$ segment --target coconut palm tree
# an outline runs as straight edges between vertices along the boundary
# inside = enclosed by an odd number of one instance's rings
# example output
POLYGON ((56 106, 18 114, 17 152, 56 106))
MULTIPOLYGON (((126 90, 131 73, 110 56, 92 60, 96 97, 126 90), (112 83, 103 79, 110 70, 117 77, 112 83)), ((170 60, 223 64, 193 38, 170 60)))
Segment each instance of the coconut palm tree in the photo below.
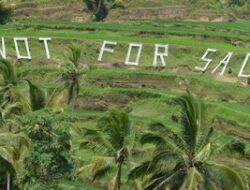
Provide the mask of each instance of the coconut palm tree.
POLYGON ((18 85, 24 81, 24 80, 19 77, 16 72, 15 65, 10 62, 6 60, 0 60, 0 74, 2 77, 2 82, 0 85, 0 103, 1 109, 4 109, 9 106, 10 109, 10 106, 13 110, 14 106, 16 109, 17 107, 22 110, 26 108, 27 106, 27 102, 25 98, 18 87, 18 85))
POLYGON ((79 92, 79 77, 81 73, 80 74, 79 64, 81 57, 82 52, 81 51, 80 47, 79 47, 76 45, 71 45, 69 48, 69 53, 68 60, 65 67, 64 68, 62 76, 65 82, 65 87, 67 88, 68 92, 68 105, 74 105, 76 99, 77 99, 79 92))
MULTIPOLYGON (((3 114, 3 110, 7 110, 8 112, 6 113, 13 113, 14 108, 15 110, 19 109, 19 111, 25 112, 38 110, 44 108, 48 103, 49 105, 50 101, 46 101, 47 99, 45 91, 39 86, 34 84, 30 81, 19 77, 16 72, 15 66, 10 62, 6 60, 2 60, 0 65, 0 74, 2 75, 3 81, 0 92, 0 109, 3 114), (29 98, 28 98, 18 89, 18 85, 23 82, 27 82, 29 87, 29 98)), ((51 96, 49 100, 53 99, 56 94, 58 94, 58 89, 55 89, 51 96)))
POLYGON ((98 154, 94 158, 90 164, 85 166, 80 169, 80 172, 91 172, 93 181, 108 175, 112 175, 112 179, 109 183, 108 188, 110 190, 121 190, 121 179, 122 171, 124 166, 129 166, 131 148, 134 142, 134 137, 131 131, 131 124, 129 120, 128 115, 123 112, 113 111, 107 116, 101 118, 97 125, 97 129, 84 129, 85 133, 84 134, 85 138, 81 143, 81 148, 87 148, 92 150, 98 154))
POLYGON ((13 87, 16 88, 18 82, 18 78, 16 73, 14 65, 12 65, 9 61, 5 60, 1 60, 0 63, 0 73, 2 76, 3 81, 1 85, 0 93, 1 101, 3 102, 7 100, 10 101, 13 99, 13 87))
POLYGON ((104 19, 108 14, 108 10, 105 4, 105 0, 83 0, 87 7, 89 11, 91 11, 95 17, 95 20, 99 21, 104 19))
POLYGON ((23 135, 19 134, 5 133, 0 133, 0 158, 2 165, 6 170, 7 176, 7 190, 10 190, 11 182, 11 176, 12 176, 16 175, 18 168, 19 167, 25 153, 28 150, 29 146, 29 142, 27 138, 23 135))
POLYGON ((154 145, 155 149, 152 158, 143 162, 132 170, 129 175, 130 179, 141 177, 145 180, 145 190, 163 190, 168 189, 172 190, 183 189, 192 190, 196 189, 217 190, 235 189, 239 190, 243 190, 245 189, 243 181, 239 174, 233 169, 221 163, 217 163, 211 156, 211 137, 214 131, 212 127, 208 129, 203 125, 203 119, 204 113, 203 104, 189 93, 188 94, 174 100, 182 109, 180 120, 182 130, 175 132, 164 126, 163 124, 157 123, 150 126, 150 131, 141 136, 141 143, 144 144, 149 143, 154 145))

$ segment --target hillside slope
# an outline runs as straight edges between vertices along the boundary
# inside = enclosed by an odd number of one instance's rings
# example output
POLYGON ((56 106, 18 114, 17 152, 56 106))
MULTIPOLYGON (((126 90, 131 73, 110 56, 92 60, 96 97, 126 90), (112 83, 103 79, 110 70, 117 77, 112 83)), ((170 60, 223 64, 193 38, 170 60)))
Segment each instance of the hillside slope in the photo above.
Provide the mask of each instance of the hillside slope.
MULTIPOLYGON (((212 139, 215 146, 223 149, 236 142, 244 145, 244 155, 237 152, 227 152, 225 157, 216 158, 222 163, 229 163, 237 166, 240 173, 245 174, 244 182, 250 187, 250 90, 247 80, 237 77, 244 59, 250 48, 250 21, 242 19, 231 22, 223 21, 237 18, 248 17, 249 11, 249 4, 231 7, 223 6, 226 1, 210 0, 196 0, 191 1, 183 0, 124 0, 124 9, 112 9, 104 22, 90 22, 91 18, 82 0, 7 0, 9 6, 13 8, 14 13, 12 22, 0 26, 0 32, 6 43, 7 59, 16 66, 17 75, 39 85, 47 94, 65 85, 62 79, 62 72, 67 65, 67 58, 69 54, 69 46, 73 43, 79 45, 82 51, 82 56, 79 62, 79 78, 80 86, 78 99, 75 103, 75 109, 67 108, 66 101, 67 91, 57 100, 59 106, 53 109, 57 112, 62 112, 70 118, 70 128, 72 135, 73 156, 83 165, 90 162, 93 156, 91 151, 79 149, 83 135, 74 128, 94 129, 99 119, 115 108, 125 110, 129 115, 132 125, 136 130, 136 135, 140 136, 152 122, 160 122, 177 131, 180 126, 178 119, 180 115, 180 109, 173 103, 173 99, 185 94, 187 89, 193 94, 202 99, 206 108, 204 126, 215 128, 215 134, 212 139), (17 60, 13 37, 28 37, 32 60, 17 60), (143 48, 139 66, 135 67, 124 64, 130 43, 143 43, 143 48), (169 44, 169 54, 166 60, 166 67, 152 67, 155 44, 169 44), (206 64, 200 59, 208 48, 215 48, 217 52, 208 56, 213 59, 206 72, 195 72, 194 68, 206 64), (211 72, 229 52, 233 52, 233 56, 223 76, 219 75, 219 71, 213 74, 211 72), (102 63, 97 60, 102 45, 104 40, 117 42, 113 53, 105 52, 102 63), (51 59, 47 59, 43 44, 39 42, 38 37, 51 37, 49 44, 51 59), (223 22, 200 22, 210 20, 223 22)), ((80 175, 72 182, 65 181, 61 182, 67 189, 78 190, 85 188, 91 190, 101 190, 100 184, 91 182, 84 175, 80 175)), ((19 86, 25 97, 29 97, 27 86, 19 86)), ((250 73, 250 61, 244 69, 245 74, 250 73)), ((24 54, 26 50, 20 41, 20 51, 24 54)), ((127 180, 125 170, 122 181, 125 185, 127 180)), ((128 187, 123 190, 133 189, 128 187)), ((99 181, 104 183, 105 179, 99 181)))
MULTIPOLYGON (((173 0, 139 0, 135 1, 127 0, 122 2, 123 8, 119 8, 110 10, 107 20, 131 20, 154 19, 183 19, 205 21, 223 21, 238 18, 250 18, 250 1, 246 1, 244 5, 229 5, 229 0, 225 1, 211 0, 194 1, 181 0, 177 1, 173 0)), ((54 20, 82 21, 91 20, 91 16, 82 0, 58 1, 60 0, 51 1, 43 0, 39 1, 35 0, 28 1, 22 0, 7 0, 7 4, 13 8, 14 12, 14 19, 20 20, 21 19, 54 20)))

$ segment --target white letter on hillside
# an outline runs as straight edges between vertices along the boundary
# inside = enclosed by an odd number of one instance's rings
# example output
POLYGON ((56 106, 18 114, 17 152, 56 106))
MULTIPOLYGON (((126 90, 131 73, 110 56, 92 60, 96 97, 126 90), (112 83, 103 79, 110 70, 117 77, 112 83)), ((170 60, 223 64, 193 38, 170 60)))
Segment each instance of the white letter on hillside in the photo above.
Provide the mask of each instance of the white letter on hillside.
POLYGON ((103 61, 102 60, 103 55, 104 51, 112 53, 114 52, 114 50, 109 48, 106 48, 106 45, 117 45, 117 42, 105 41, 104 41, 102 45, 98 59, 99 62, 103 61))
POLYGON ((250 77, 250 73, 249 75, 243 74, 243 72, 245 68, 250 57, 250 53, 249 52, 246 56, 241 68, 240 73, 239 71, 238 77, 241 77, 246 78, 250 77))
POLYGON ((230 61, 233 54, 232 52, 229 52, 223 60, 221 61, 220 62, 216 67, 211 73, 213 73, 219 68, 224 65, 224 66, 220 74, 220 75, 224 75, 224 73, 228 64, 230 61))
POLYGON ((212 59, 207 58, 208 53, 211 52, 215 52, 218 50, 214 49, 209 49, 211 48, 207 49, 207 50, 201 59, 203 61, 207 62, 205 66, 203 68, 201 67, 195 67, 195 70, 205 72, 203 71, 207 71, 206 70, 211 62, 212 62, 212 59))
POLYGON ((52 38, 39 38, 39 41, 42 41, 44 43, 45 51, 46 51, 47 59, 50 59, 50 57, 51 59, 48 45, 48 41, 52 40, 50 39, 52 38))
POLYGON ((139 64, 139 62, 140 58, 143 45, 141 44, 130 43, 129 46, 128 52, 126 58, 125 64, 127 65, 131 65, 138 66, 139 64), (136 60, 135 62, 131 62, 130 59, 131 54, 133 47, 138 48, 136 59, 136 60))
POLYGON ((166 66, 165 59, 163 58, 168 56, 168 45, 164 45, 156 44, 155 47, 155 52, 154 57, 153 66, 157 66, 157 61, 159 56, 161 61, 161 62, 163 66, 166 66), (164 48, 164 52, 162 53, 159 52, 160 47, 161 48, 164 48))
POLYGON ((15 36, 14 41, 15 47, 17 55, 17 59, 27 59, 31 60, 31 56, 29 48, 28 39, 29 38, 16 38, 15 36), (18 45, 18 41, 22 41, 24 42, 27 55, 25 56, 21 56, 20 53, 18 45))
POLYGON ((5 41, 3 37, 1 38, 2 44, 2 49, 0 49, 0 54, 4 60, 5 58, 6 60, 6 52, 5 41))

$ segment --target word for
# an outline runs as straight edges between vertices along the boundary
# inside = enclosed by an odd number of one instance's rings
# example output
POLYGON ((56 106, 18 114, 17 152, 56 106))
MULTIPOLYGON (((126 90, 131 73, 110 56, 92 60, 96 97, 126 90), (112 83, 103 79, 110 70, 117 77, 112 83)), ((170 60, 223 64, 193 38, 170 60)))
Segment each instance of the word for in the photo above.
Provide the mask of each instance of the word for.
MULTIPOLYGON (((128 65, 138 66, 139 64, 140 59, 143 46, 143 44, 135 43, 130 43, 125 61, 125 64, 128 65), (131 61, 131 55, 133 48, 137 48, 136 60, 135 61, 131 61)), ((155 66, 157 66, 158 60, 160 58, 162 66, 166 66, 165 59, 168 55, 168 51, 169 47, 168 45, 155 44, 155 51, 154 55, 153 64, 155 66), (161 49, 161 53, 160 51, 161 49)), ((100 50, 99 56, 98 59, 99 62, 102 62, 102 60, 104 52, 107 52, 114 53, 114 49, 112 49, 109 47, 106 46, 113 46, 117 45, 117 42, 105 41, 104 41, 100 50)))
MULTIPOLYGON (((24 37, 21 38, 15 37, 13 39, 15 47, 17 59, 19 60, 22 59, 26 59, 30 60, 32 59, 30 50, 28 40, 28 38, 24 37), (19 43, 24 43, 26 53, 24 54, 26 55, 21 55, 19 47, 19 43)), ((41 37, 37 39, 44 44, 45 51, 47 59, 49 59, 51 58, 48 43, 48 41, 51 41, 51 38, 45 38, 41 37)), ((5 40, 2 36, 1 38, 1 43, 0 50, 0 54, 3 59, 6 59, 7 57, 6 49, 5 40)))
MULTIPOLYGON (((127 65, 137 66, 139 65, 143 44, 135 43, 130 43, 128 49, 125 61, 126 66, 127 65), (133 49, 137 49, 136 52, 136 59, 133 61, 131 61, 131 53, 133 49)), ((158 64, 158 60, 160 60, 162 66, 166 66, 166 64, 165 60, 168 55, 169 46, 167 45, 155 44, 155 48, 153 62, 153 66, 157 66, 158 64)), ((220 75, 224 75, 226 69, 233 55, 233 52, 229 52, 219 63, 212 71, 211 73, 215 73, 217 71, 222 67, 223 67, 220 73, 220 75)), ((101 47, 98 59, 99 62, 102 62, 103 58, 104 52, 114 53, 114 49, 110 49, 118 44, 116 43, 118 42, 110 41, 104 41, 101 47)), ((214 49, 208 48, 204 54, 201 59, 202 61, 206 62, 205 66, 203 67, 195 67, 196 72, 197 71, 204 72, 206 71, 213 60, 207 57, 209 53, 214 53, 218 50, 214 49)), ((249 78, 250 74, 244 74, 244 71, 250 58, 250 53, 247 53, 240 70, 238 77, 249 78)))

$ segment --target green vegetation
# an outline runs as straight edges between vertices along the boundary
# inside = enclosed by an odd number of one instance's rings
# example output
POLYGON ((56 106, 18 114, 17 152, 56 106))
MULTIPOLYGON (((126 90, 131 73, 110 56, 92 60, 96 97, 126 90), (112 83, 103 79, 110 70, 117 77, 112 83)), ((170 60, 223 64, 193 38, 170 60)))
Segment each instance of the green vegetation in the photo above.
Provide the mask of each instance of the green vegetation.
POLYGON ((11 13, 11 9, 5 7, 5 6, 4 2, 0 1, 0 25, 7 23, 10 19, 11 13))
POLYGON ((229 167, 215 162, 210 159, 212 149, 211 146, 211 139, 214 129, 212 128, 207 128, 203 126, 204 120, 203 105, 189 94, 175 100, 176 103, 181 106, 182 110, 180 118, 180 122, 182 126, 180 133, 175 133, 165 126, 161 124, 157 123, 150 126, 151 131, 142 135, 140 142, 143 144, 151 144, 155 145, 155 150, 153 150, 153 155, 152 160, 143 162, 143 163, 132 170, 130 174, 130 178, 137 178, 142 176, 146 176, 146 190, 157 189, 194 189, 198 187, 202 189, 213 189, 217 188, 221 189, 226 188, 245 189, 244 183, 238 173, 229 167), (232 177, 232 181, 228 180, 232 177))
POLYGON ((95 20, 99 21, 104 19, 108 14, 110 8, 111 9, 120 6, 121 6, 122 1, 112 0, 106 0, 108 1, 102 0, 83 0, 86 5, 86 6, 90 12, 92 12, 95 17, 95 20))
MULTIPOLYGON (((103 1, 109 13, 103 22, 92 22, 92 15, 96 14, 98 1, 87 1, 93 5, 93 9, 88 12, 82 0, 60 1, 37 0, 29 1, 8 0, 6 4, 13 8, 13 21, 1 26, 0 33, 5 39, 8 62, 4 59, 0 61, 0 174, 0 189, 23 190, 140 190, 144 189, 151 190, 193 189, 248 190, 250 183, 250 90, 245 79, 239 79, 237 75, 245 55, 249 50, 250 21, 238 19, 246 16, 249 9, 249 1, 225 1, 209 0, 195 1, 169 0, 103 1), (13 37, 29 36, 29 44, 32 56, 32 61, 16 60, 13 37), (128 46, 130 42, 144 43, 139 67, 131 67, 124 64, 128 46), (154 46, 156 44, 169 44, 169 54, 166 68, 152 66, 154 46), (216 48, 218 52, 210 55, 213 61, 206 73, 194 73, 194 67, 205 64, 200 59, 207 48, 216 48), (230 50, 234 53, 224 76, 210 73, 230 50), (117 41, 114 53, 104 53, 103 63, 97 62, 99 51, 104 40, 117 41), (47 60, 43 44, 38 42, 38 37, 51 37, 49 44, 51 59, 47 60), (196 20, 204 16, 210 20, 225 16, 224 22, 202 22, 202 18, 196 22, 184 20, 196 20), (165 19, 165 16, 173 13, 165 10, 179 10, 177 20, 165 19), (156 15, 160 11, 163 17, 156 15), (89 22, 82 22, 83 17, 89 22)), ((250 73, 249 63, 245 69, 245 73, 250 73)), ((23 55, 25 50, 21 42, 20 49, 23 55)))
POLYGON ((54 113, 50 110, 44 110, 40 111, 36 111, 26 115, 22 120, 23 131, 24 130, 32 143, 27 157, 24 161, 24 167, 23 176, 21 176, 20 189, 30 189, 35 190, 48 189, 55 190, 60 188, 60 182, 63 180, 69 180, 73 179, 73 160, 71 154, 71 150, 70 135, 68 129, 63 129, 63 126, 60 124, 66 119, 70 119, 54 113))

